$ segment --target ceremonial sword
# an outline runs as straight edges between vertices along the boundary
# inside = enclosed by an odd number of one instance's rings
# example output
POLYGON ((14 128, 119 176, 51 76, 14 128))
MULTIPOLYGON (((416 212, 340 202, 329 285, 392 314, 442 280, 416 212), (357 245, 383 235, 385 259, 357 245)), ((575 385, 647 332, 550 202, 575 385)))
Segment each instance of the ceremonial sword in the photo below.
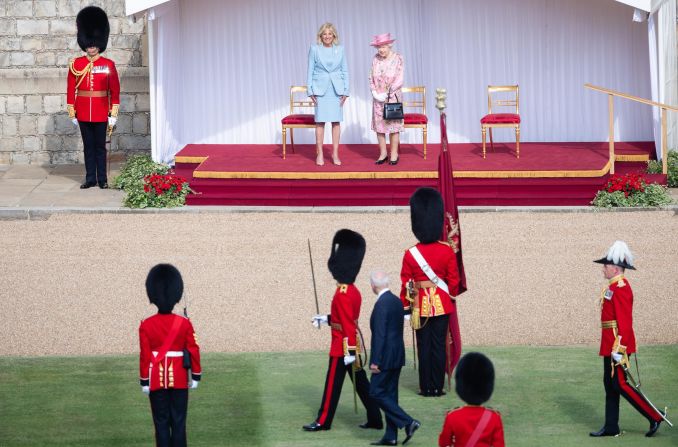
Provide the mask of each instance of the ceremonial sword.
POLYGON ((644 393, 639 385, 635 380, 631 373, 630 369, 627 365, 627 361, 618 363, 623 369, 632 385, 651 408, 656 411, 669 426, 673 428, 673 425, 666 416, 666 409, 664 413, 663 413, 656 408, 656 407, 644 393))
POLYGON ((107 154, 107 166, 106 175, 110 175, 111 152, 112 150, 112 134, 114 127, 115 126, 108 126, 107 133, 107 141, 105 141, 105 143, 108 147, 106 152, 107 154))
MULTIPOLYGON (((315 299, 316 315, 319 315, 319 307, 318 300, 316 283, 315 279, 313 263, 312 256, 310 240, 311 239, 307 239, 308 245, 308 249, 310 261, 314 294, 315 299)), ((320 325, 318 321, 318 325, 317 328, 320 329, 320 325)))

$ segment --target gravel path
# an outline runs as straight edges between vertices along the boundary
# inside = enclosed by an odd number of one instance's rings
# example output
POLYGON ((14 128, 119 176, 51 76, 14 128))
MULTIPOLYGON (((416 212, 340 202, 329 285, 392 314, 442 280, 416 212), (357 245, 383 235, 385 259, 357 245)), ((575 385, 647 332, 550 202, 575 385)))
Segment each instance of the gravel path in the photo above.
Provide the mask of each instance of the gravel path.
MULTIPOLYGON (((136 215, 55 215, 44 221, 0 221, 0 304, 4 321, 0 328, 0 355, 68 355, 134 353, 138 351, 137 330, 139 321, 156 309, 148 304, 143 285, 149 268, 159 262, 173 262, 183 273, 189 300, 189 310, 203 350, 225 352, 305 350, 327 349, 330 331, 313 329, 309 321, 315 310, 307 249, 307 237, 311 237, 321 312, 328 312, 334 285, 325 265, 335 230, 345 227, 361 232, 368 242, 367 254, 357 284, 363 295, 361 326, 369 339, 368 321, 374 300, 368 285, 369 270, 380 265, 397 281, 403 251, 414 243, 407 213, 369 213, 275 213, 136 215)), ((628 275, 635 292, 635 330, 640 343, 678 343, 678 298, 678 217, 671 211, 622 213, 462 213, 464 253, 470 290, 458 299, 463 342, 475 345, 555 345, 596 344, 599 336, 597 299, 605 284, 600 266, 590 261, 601 256, 615 239, 625 239, 636 254, 638 270, 628 275)))

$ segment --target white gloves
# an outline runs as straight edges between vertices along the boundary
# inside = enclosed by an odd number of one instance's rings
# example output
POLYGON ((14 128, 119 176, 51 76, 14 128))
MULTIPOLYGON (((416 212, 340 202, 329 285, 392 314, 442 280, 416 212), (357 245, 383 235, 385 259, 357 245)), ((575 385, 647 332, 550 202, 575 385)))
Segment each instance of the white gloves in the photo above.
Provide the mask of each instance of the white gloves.
POLYGON ((316 328, 320 328, 321 324, 328 325, 329 325, 327 315, 323 315, 317 314, 319 315, 315 315, 312 319, 312 323, 316 328))
POLYGON ((190 389, 197 389, 199 384, 199 381, 193 380, 192 381, 192 385, 191 383, 190 389))
POLYGON ((108 124, 110 127, 114 127, 116 125, 117 121, 117 117, 110 116, 109 118, 108 116, 108 124))
POLYGON ((356 359, 356 357, 352 355, 345 355, 344 358, 344 364, 347 365, 352 364, 356 359))
POLYGON ((385 102, 387 98, 387 93, 378 93, 374 90, 371 91, 371 92, 374 99, 379 102, 385 102))
POLYGON ((142 386, 141 389, 142 393, 149 395, 150 391, 150 387, 148 386, 142 386))
POLYGON ((611 355, 612 359, 616 362, 614 363, 619 363, 622 359, 622 354, 620 354, 616 352, 612 352, 611 355))
POLYGON ((406 321, 410 321, 411 319, 411 314, 405 314, 404 316, 404 320, 406 321))
POLYGON ((77 119, 77 117, 76 119, 75 117, 71 119, 72 122, 75 127, 79 127, 79 123, 77 119))

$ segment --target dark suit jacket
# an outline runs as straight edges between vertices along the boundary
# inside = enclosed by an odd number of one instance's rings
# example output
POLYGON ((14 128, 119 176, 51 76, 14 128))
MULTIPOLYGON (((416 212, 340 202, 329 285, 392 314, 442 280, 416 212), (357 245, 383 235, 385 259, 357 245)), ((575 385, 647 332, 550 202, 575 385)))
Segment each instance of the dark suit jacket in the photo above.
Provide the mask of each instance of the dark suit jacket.
POLYGON ((389 291, 381 295, 375 304, 370 320, 370 328, 372 333, 371 346, 371 358, 370 363, 378 366, 380 370, 398 369, 405 365, 405 350, 403 336, 403 329, 404 311, 402 303, 398 297, 389 291))

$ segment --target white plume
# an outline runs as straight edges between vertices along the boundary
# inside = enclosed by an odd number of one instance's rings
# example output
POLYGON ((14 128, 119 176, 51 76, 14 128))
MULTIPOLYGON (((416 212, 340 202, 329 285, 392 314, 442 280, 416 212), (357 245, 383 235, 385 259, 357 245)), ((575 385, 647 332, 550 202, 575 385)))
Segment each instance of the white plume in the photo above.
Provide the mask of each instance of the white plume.
POLYGON ((617 240, 609 249, 606 258, 611 261, 615 264, 622 262, 624 262, 632 267, 634 258, 629 248, 625 242, 617 240))

